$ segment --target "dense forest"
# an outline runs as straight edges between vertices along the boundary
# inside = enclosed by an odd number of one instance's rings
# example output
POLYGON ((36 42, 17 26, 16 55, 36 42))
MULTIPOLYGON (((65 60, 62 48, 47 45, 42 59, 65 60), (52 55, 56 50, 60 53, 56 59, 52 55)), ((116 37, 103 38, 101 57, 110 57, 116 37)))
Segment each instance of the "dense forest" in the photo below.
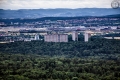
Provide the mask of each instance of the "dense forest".
POLYGON ((88 41, 90 42, 78 41, 70 41, 66 43, 63 42, 59 43, 50 42, 38 41, 27 42, 21 41, 16 42, 12 43, 0 44, 0 52, 3 53, 10 53, 15 54, 19 53, 24 54, 36 54, 43 55, 56 56, 60 56, 64 55, 66 57, 77 57, 94 56, 98 56, 98 55, 102 57, 108 58, 109 57, 114 57, 116 60, 118 57, 113 55, 118 54, 120 53, 120 40, 107 40, 102 38, 96 37, 90 37, 92 38, 88 41))
POLYGON ((0 80, 120 80, 120 40, 107 40, 102 38, 98 38, 92 37, 89 42, 77 41, 75 42, 71 41, 67 43, 57 43, 40 41, 24 42, 18 42, 10 43, 0 44, 0 80))

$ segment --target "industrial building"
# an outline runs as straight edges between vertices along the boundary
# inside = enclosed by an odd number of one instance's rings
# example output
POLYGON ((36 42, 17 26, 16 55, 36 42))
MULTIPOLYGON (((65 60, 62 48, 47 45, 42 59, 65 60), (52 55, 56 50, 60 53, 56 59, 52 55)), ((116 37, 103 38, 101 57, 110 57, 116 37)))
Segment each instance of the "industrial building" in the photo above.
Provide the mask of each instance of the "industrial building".
POLYGON ((74 41, 78 41, 78 32, 74 31, 72 33, 72 40, 74 41))
POLYGON ((68 42, 68 35, 66 34, 49 34, 44 36, 44 41, 47 42, 68 42))

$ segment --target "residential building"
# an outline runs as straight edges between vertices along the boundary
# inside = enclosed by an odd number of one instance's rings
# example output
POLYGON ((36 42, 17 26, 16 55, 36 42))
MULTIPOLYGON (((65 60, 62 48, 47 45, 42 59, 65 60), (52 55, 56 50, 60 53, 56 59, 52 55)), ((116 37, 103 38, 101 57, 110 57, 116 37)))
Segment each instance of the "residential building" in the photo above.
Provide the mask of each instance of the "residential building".
POLYGON ((74 31, 72 33, 72 40, 74 41, 78 41, 78 32, 74 31))
POLYGON ((68 42, 68 35, 66 34, 49 34, 44 36, 44 41, 47 42, 68 42))
POLYGON ((89 33, 85 33, 84 36, 84 41, 87 42, 88 42, 90 37, 91 37, 91 34, 89 33))
POLYGON ((39 35, 37 33, 35 36, 35 40, 39 40, 39 35))

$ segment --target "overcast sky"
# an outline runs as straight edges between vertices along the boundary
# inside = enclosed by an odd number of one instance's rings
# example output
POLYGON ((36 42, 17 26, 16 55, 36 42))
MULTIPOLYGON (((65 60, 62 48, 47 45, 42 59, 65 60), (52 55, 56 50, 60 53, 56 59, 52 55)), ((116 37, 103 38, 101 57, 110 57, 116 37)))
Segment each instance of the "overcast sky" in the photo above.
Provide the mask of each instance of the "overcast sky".
POLYGON ((74 8, 72 9, 77 8, 111 8, 111 2, 114 0, 0 0, 0 9, 36 9, 45 8, 43 9, 50 8, 74 8))

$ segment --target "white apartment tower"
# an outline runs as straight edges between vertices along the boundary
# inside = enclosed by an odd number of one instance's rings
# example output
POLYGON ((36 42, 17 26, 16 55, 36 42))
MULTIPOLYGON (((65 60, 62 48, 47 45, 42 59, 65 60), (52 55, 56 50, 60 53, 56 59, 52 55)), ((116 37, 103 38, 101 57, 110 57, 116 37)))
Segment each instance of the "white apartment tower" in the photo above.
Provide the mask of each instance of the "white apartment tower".
POLYGON ((88 41, 91 36, 91 34, 89 33, 85 33, 84 36, 84 41, 87 42, 88 42, 88 41))
POLYGON ((78 32, 74 31, 72 33, 72 40, 74 41, 78 41, 78 32))

